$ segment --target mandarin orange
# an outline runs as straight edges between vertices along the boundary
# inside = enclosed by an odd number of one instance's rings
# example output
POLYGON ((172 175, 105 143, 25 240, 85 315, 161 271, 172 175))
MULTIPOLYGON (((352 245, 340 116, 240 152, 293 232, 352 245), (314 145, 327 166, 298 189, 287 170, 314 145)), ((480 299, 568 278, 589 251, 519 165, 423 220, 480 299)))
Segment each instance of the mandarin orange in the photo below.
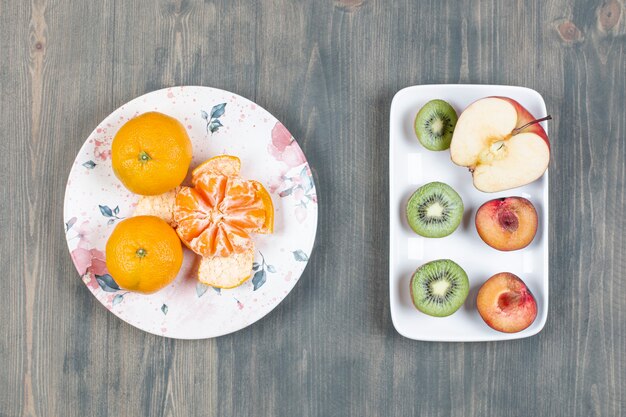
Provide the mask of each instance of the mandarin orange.
POLYGON ((153 216, 138 216, 122 220, 114 229, 106 244, 106 263, 108 271, 121 288, 142 293, 151 293, 159 290, 171 283, 177 275, 182 265, 183 253, 181 242, 173 228, 160 218, 153 216))
POLYGON ((128 121, 119 130, 112 141, 112 165, 114 173, 129 191, 142 195, 155 195, 164 193, 180 185, 185 178, 192 158, 192 144, 183 125, 174 118, 158 112, 149 112, 138 116, 128 121))
POLYGON ((203 257, 225 257, 235 253, 248 252, 253 246, 250 236, 251 233, 271 233, 273 226, 274 209, 270 195, 260 182, 238 178, 240 163, 238 158, 226 154, 206 161, 192 172, 193 187, 182 187, 176 197, 174 216, 177 226, 177 232, 182 241, 192 250, 203 257))

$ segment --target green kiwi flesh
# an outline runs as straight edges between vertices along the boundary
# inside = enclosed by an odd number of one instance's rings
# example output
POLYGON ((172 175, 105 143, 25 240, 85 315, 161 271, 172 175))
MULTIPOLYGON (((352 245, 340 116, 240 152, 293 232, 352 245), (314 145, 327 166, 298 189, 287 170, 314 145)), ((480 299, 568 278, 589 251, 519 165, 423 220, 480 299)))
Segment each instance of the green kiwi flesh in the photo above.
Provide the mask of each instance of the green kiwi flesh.
POLYGON ((410 288, 411 296, 414 306, 420 311, 428 315, 436 317, 445 317, 450 315, 457 311, 464 303, 469 293, 469 282, 468 277, 464 270, 457 264, 451 260, 443 259, 429 262, 423 265, 416 270, 410 282, 410 288))
POLYGON ((455 110, 450 104, 442 100, 436 99, 428 102, 418 112, 414 123, 414 127, 417 138, 424 147, 432 151, 440 151, 449 149, 454 129, 458 118, 455 110))
POLYGON ((447 184, 439 182, 431 182, 417 189, 410 198, 407 204, 406 212, 408 222, 413 231, 424 237, 433 238, 438 238, 447 236, 456 230, 462 219, 464 207, 462 200, 458 193, 447 184))

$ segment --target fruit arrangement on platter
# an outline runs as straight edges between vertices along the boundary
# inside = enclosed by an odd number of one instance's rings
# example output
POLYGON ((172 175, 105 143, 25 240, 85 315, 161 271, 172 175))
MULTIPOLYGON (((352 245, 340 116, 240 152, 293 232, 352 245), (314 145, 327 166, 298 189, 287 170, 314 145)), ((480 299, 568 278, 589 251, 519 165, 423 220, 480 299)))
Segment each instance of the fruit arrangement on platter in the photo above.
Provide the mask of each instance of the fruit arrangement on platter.
POLYGON ((148 294, 162 289, 175 279, 182 265, 184 246, 197 255, 197 277, 200 282, 218 288, 235 288, 251 277, 255 252, 253 234, 272 234, 274 223, 274 209, 270 195, 261 183, 240 177, 241 161, 234 155, 221 155, 211 158, 193 169, 190 184, 184 184, 192 159, 192 146, 185 129, 179 121, 162 113, 148 112, 131 119, 120 128, 113 140, 111 152, 113 172, 128 190, 141 196, 132 217, 119 222, 109 238, 106 247, 106 266, 119 286, 128 290, 148 294))
MULTIPOLYGON (((483 192, 501 192, 529 184, 542 176, 548 167, 550 156, 550 144, 546 133, 539 123, 552 117, 536 118, 519 103, 509 97, 485 97, 470 104, 458 117, 454 108, 444 100, 431 100, 418 111, 414 121, 415 135, 423 147, 431 151, 449 151, 453 164, 469 168, 475 188, 483 192)), ((486 201, 477 210, 474 221, 477 233, 484 243, 499 251, 511 251, 522 250, 532 243, 540 221, 535 207, 529 200, 520 196, 507 196, 486 201)), ((537 302, 530 290, 521 278, 510 272, 498 272, 481 285, 476 301, 476 309, 486 324, 497 331, 508 333, 519 332, 529 327, 537 317, 537 302)), ((469 278, 461 266, 449 259, 438 259, 418 267, 411 278, 409 288, 412 302, 417 310, 434 317, 444 317, 454 314, 464 304, 469 293, 469 278)), ((431 182, 420 187, 411 195, 406 206, 406 219, 411 229, 419 235, 428 238, 441 238, 452 234, 463 220, 464 208, 462 199, 453 188, 443 182, 431 182)))

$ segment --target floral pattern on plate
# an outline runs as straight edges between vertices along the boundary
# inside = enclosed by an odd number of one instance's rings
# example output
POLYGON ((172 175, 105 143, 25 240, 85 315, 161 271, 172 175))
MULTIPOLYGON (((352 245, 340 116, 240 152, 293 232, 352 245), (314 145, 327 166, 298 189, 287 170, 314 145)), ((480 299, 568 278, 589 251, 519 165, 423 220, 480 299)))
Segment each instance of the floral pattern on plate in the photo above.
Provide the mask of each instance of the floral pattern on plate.
POLYGON ((317 226, 317 196, 311 170, 302 151, 288 130, 267 111, 241 96, 220 89, 188 86, 159 90, 134 99, 109 115, 89 136, 76 157, 69 176, 65 196, 64 217, 66 237, 72 260, 81 278, 91 292, 108 310, 131 325, 154 334, 180 339, 198 339, 215 337, 239 330, 257 321, 279 304, 294 286, 305 269, 314 243, 317 226), (131 118, 148 111, 158 111, 177 118, 186 127, 194 149, 192 168, 210 157, 224 153, 236 155, 242 160, 242 177, 258 180, 269 188, 275 208, 275 234, 255 237, 257 252, 251 278, 238 288, 222 290, 199 283, 195 277, 197 257, 187 250, 180 273, 174 282, 164 289, 151 295, 143 295, 121 289, 106 269, 105 248, 108 237, 119 221, 131 215, 139 197, 126 190, 111 171, 111 142, 118 129, 131 118))

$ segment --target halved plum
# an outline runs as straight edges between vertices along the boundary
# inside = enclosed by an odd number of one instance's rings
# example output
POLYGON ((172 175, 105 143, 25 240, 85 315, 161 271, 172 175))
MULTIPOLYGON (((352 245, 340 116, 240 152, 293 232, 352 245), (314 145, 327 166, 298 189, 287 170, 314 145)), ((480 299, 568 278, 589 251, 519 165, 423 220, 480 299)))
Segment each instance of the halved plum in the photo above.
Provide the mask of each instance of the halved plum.
POLYGON ((479 313, 487 325, 498 331, 508 333, 516 333, 529 327, 534 321, 537 315, 537 303, 532 293, 523 281, 517 276, 508 272, 502 272, 491 277, 483 284, 478 293, 477 300, 477 306, 479 313))

